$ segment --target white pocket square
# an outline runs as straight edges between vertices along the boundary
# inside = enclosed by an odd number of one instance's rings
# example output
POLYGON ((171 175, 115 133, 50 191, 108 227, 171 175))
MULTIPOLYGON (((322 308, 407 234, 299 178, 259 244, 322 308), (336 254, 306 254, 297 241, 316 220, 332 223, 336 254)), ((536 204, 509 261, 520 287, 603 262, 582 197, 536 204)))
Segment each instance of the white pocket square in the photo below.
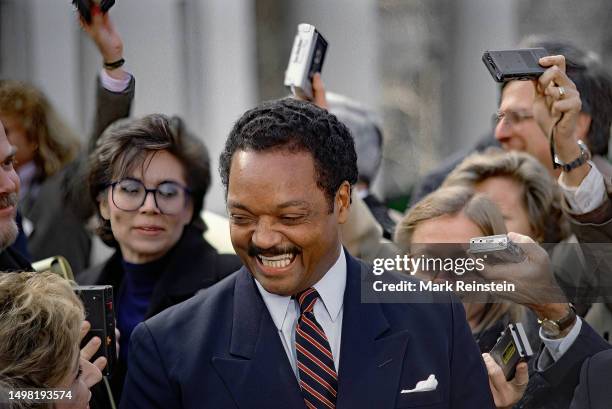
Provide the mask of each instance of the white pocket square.
POLYGON ((431 374, 426 380, 418 381, 414 389, 405 389, 401 390, 400 394, 408 393, 412 393, 432 391, 436 390, 438 382, 434 374, 431 374))

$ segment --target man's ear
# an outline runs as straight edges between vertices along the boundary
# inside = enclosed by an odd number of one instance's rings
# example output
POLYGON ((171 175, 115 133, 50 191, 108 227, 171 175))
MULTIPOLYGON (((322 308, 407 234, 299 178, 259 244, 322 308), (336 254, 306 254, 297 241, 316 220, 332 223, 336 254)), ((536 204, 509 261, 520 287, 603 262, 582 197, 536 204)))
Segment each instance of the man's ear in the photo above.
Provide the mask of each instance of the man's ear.
POLYGON ((580 139, 586 142, 587 135, 589 131, 592 120, 591 116, 588 114, 580 111, 577 121, 575 133, 574 135, 576 139, 580 139))
POLYGON ((351 200, 351 187, 348 181, 344 181, 341 185, 336 194, 335 201, 335 209, 338 213, 338 219, 339 223, 344 224, 348 218, 350 210, 351 200))

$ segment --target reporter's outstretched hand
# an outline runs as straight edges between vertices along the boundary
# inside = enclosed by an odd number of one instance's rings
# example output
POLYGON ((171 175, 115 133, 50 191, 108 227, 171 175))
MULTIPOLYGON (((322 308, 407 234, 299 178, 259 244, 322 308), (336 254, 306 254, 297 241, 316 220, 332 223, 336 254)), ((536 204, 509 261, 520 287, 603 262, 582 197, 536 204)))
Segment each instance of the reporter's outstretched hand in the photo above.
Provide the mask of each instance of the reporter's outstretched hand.
POLYGON ((511 380, 507 381, 501 368, 488 353, 482 354, 482 356, 486 366, 489 380, 490 388, 495 402, 496 408, 510 408, 522 398, 525 392, 529 379, 528 368, 526 362, 520 362, 516 367, 515 377, 511 380))
MULTIPOLYGON (((89 362, 101 345, 101 339, 98 337, 94 337, 81 349, 80 355, 81 359, 89 362)), ((92 364, 100 373, 106 366, 108 360, 104 357, 98 357, 92 364)), ((80 340, 82 341, 85 336, 89 331, 91 327, 90 323, 88 321, 84 321, 81 327, 80 340)), ((101 380, 101 373, 100 378, 101 380)))
MULTIPOLYGON (((123 58, 123 42, 120 36, 110 18, 108 13, 103 13, 96 7, 92 7, 92 19, 91 24, 87 24, 79 15, 80 24, 83 29, 95 43, 102 57, 104 62, 109 63, 115 62, 123 58)), ((106 69, 110 76, 117 78, 121 78, 126 74, 121 67, 113 70, 106 69)))
POLYGON ((313 77, 312 85, 313 91, 313 103, 321 108, 328 110, 328 106, 326 96, 326 90, 323 82, 320 73, 316 73, 313 77))
MULTIPOLYGON (((312 82, 313 98, 312 102, 319 107, 327 110, 328 106, 326 98, 326 92, 324 84, 321 77, 321 73, 315 73, 312 82)), ((297 96, 294 97, 301 100, 307 100, 298 96, 297 96)))
POLYGON ((103 377, 101 370, 99 367, 87 360, 81 357, 80 360, 81 378, 87 387, 90 388, 101 381, 103 377))
MULTIPOLYGON (((539 64, 547 69, 538 79, 536 83, 536 94, 534 102, 534 117, 546 135, 553 135, 555 151, 558 157, 565 163, 569 163, 580 156, 580 150, 577 144, 575 135, 578 119, 582 108, 580 95, 575 85, 566 73, 566 64, 565 57, 561 55, 543 57, 539 60, 539 64)), ((570 172, 566 172, 569 179, 563 181, 570 186, 578 186, 590 169, 590 165, 585 164, 570 172)))
POLYGON ((536 85, 536 96, 534 108, 534 114, 538 123, 547 135, 553 125, 555 128, 555 141, 559 150, 565 144, 575 145, 574 134, 578 116, 581 110, 581 104, 580 95, 575 85, 565 73, 566 67, 565 57, 561 55, 544 57, 539 60, 540 65, 548 69, 538 78, 536 85))
POLYGON ((521 304, 533 309, 538 307, 542 303, 562 303, 566 302, 565 296, 554 278, 549 257, 546 251, 529 237, 521 234, 510 232, 507 237, 522 249, 525 254, 525 258, 521 263, 492 264, 485 264, 485 268, 478 273, 488 282, 505 282, 514 284, 515 290, 506 292, 497 292, 493 294, 503 299, 521 304))

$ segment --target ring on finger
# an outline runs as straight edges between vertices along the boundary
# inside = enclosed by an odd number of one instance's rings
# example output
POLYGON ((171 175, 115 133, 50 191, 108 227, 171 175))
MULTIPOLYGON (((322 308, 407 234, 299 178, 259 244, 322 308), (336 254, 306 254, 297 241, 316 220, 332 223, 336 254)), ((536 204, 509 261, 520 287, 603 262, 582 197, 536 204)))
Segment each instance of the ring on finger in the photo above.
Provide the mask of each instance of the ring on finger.
POLYGON ((559 97, 562 98, 566 95, 566 91, 564 87, 560 86, 558 88, 559 93, 559 97))

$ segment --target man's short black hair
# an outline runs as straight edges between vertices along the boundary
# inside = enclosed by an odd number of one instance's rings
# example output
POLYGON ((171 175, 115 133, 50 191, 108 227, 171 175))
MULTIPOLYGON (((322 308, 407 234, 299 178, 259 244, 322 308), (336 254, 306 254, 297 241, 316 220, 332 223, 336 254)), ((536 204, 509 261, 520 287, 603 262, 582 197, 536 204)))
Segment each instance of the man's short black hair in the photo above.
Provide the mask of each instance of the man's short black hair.
POLYGON ((334 198, 341 184, 347 180, 351 186, 356 183, 358 174, 356 153, 353 139, 348 128, 333 115, 311 103, 288 98, 263 103, 257 107, 246 112, 235 124, 227 139, 224 150, 221 155, 219 168, 223 185, 227 192, 231 162, 234 153, 239 150, 252 151, 286 150, 292 152, 310 152, 313 156, 317 178, 317 184, 324 192, 330 205, 330 211, 334 210, 334 198))
POLYGON ((593 154, 606 156, 608 152, 608 146, 610 138, 610 129, 612 122, 612 77, 600 61, 598 56, 594 53, 585 51, 570 42, 551 39, 544 36, 529 36, 521 42, 520 47, 544 47, 550 55, 564 55, 566 59, 566 72, 568 76, 575 84, 580 94, 582 105, 581 111, 591 116, 591 122, 586 142, 593 154))

